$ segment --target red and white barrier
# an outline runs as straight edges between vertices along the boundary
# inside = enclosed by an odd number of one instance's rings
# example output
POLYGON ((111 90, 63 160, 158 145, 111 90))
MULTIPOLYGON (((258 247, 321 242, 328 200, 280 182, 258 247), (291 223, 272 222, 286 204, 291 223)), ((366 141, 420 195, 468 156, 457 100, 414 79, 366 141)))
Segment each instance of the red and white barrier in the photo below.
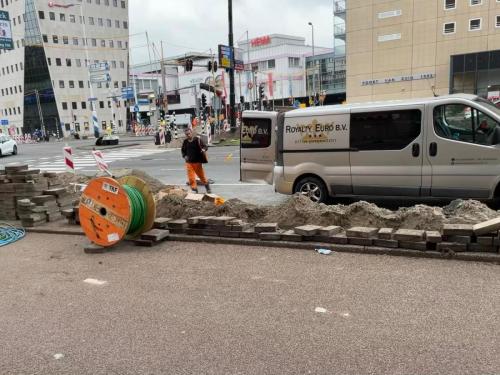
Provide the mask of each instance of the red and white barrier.
POLYGON ((72 148, 68 146, 67 146, 63 148, 64 159, 66 168, 66 171, 70 172, 75 173, 75 168, 73 159, 72 148))
POLYGON ((165 145, 166 141, 165 134, 165 130, 163 129, 161 129, 159 133, 160 141, 160 145, 165 145))
POLYGON ((97 151, 95 150, 91 152, 93 156, 97 165, 98 169, 103 172, 108 172, 109 167, 107 163, 105 162, 104 157, 104 156, 101 151, 97 151))

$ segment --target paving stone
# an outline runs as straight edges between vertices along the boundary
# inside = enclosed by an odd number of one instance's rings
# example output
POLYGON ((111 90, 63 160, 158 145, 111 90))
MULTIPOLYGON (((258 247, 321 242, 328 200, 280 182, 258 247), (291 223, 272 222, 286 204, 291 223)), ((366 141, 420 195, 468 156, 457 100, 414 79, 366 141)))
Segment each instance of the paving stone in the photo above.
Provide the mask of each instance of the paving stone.
POLYGON ((319 231, 322 227, 321 226, 313 225, 303 225, 305 226, 294 227, 294 232, 299 235, 306 236, 312 236, 317 235, 319 231))
POLYGON ((476 239, 477 244, 481 245, 482 246, 489 246, 493 247, 494 243, 494 238, 491 236, 478 236, 476 239))
POLYGON ((227 227, 230 228, 231 231, 238 232, 242 232, 250 228, 251 226, 248 224, 246 223, 242 225, 232 225, 227 227))
POLYGON ((369 238, 359 237, 352 237, 348 236, 348 243, 353 245, 368 246, 372 246, 373 244, 373 239, 369 238))
POLYGON ((168 225, 167 226, 168 222, 172 221, 172 219, 171 218, 159 217, 154 220, 154 224, 153 227, 157 229, 166 229, 168 225))
POLYGON ((393 235, 393 239, 401 241, 412 242, 420 242, 424 240, 425 238, 425 231, 421 230, 402 229, 398 229, 393 235))
POLYGON ((259 234, 252 230, 247 230, 239 233, 240 238, 251 239, 259 238, 259 234))
POLYGON ((259 233, 259 237, 261 240, 265 240, 278 241, 281 239, 281 233, 279 232, 261 232, 259 233))
MULTIPOLYGON (((398 248, 399 246, 399 242, 396 240, 386 239, 382 239, 378 238, 380 239, 374 239, 373 242, 374 246, 392 248, 398 248)), ((380 236, 380 231, 379 234, 380 236)))
POLYGON ((233 220, 237 218, 234 217, 226 216, 222 216, 218 217, 213 217, 208 220, 207 224, 216 225, 226 225, 233 220))
POLYGON ((171 234, 185 234, 187 229, 188 228, 172 228, 170 229, 170 228, 168 229, 171 234))
POLYGON ((209 224, 209 221, 213 218, 215 217, 213 216, 206 216, 202 217, 199 217, 198 219, 198 223, 201 224, 209 224))
POLYGON ((49 195, 38 195, 40 196, 35 196, 31 198, 31 201, 36 204, 38 205, 41 204, 45 204, 51 202, 52 202, 56 203, 56 199, 55 196, 49 195))
POLYGON ((329 237, 337 234, 341 232, 342 232, 343 229, 339 226, 331 225, 333 226, 323 227, 320 230, 319 228, 318 234, 321 236, 327 236, 329 237))
POLYGON ((500 217, 498 218, 493 219, 480 223, 479 223, 473 226, 473 232, 477 235, 487 234, 493 232, 500 230, 500 217))
POLYGON ((437 243, 442 242, 442 237, 440 233, 436 231, 426 231, 426 234, 425 234, 427 242, 432 243, 437 243))
POLYGON ((392 239, 392 235, 394 231, 394 229, 392 228, 382 228, 378 231, 377 235, 379 239, 387 240, 391 240, 392 239))
POLYGON ((301 242, 303 241, 303 237, 302 236, 295 233, 294 230, 288 230, 281 234, 281 240, 285 241, 296 242, 301 242))
POLYGON ((170 233, 168 230, 157 229, 153 229, 141 234, 141 239, 150 240, 157 242, 159 242, 163 240, 168 237, 170 233))
POLYGON ((188 228, 195 229, 207 229, 207 225, 203 224, 192 224, 188 226, 190 227, 188 228))
POLYGON ((187 227, 187 220, 183 219, 178 219, 180 220, 175 220, 169 221, 167 225, 169 229, 182 229, 187 227))
POLYGON ((240 232, 234 231, 221 231, 220 234, 221 237, 232 238, 239 238, 240 236, 240 232))
POLYGON ((152 247, 155 243, 156 242, 149 240, 137 239, 133 241, 136 246, 147 247, 152 247))
POLYGON ((189 228, 185 230, 185 233, 188 235, 202 236, 204 231, 203 229, 202 229, 189 228))
MULTIPOLYGON (((470 236, 474 234, 473 225, 467 224, 445 224, 443 227, 443 235, 451 236, 455 235, 466 236, 470 236)), ((478 233, 476 234, 480 234, 482 233, 478 233)))
POLYGON ((472 243, 468 245, 468 251, 475 252, 481 252, 496 253, 498 252, 498 248, 494 246, 487 246, 483 244, 476 243, 472 243))
POLYGON ((187 219, 187 223, 191 226, 199 223, 199 220, 205 216, 194 216, 196 217, 191 217, 187 219))
POLYGON ((205 236, 215 237, 219 237, 220 236, 220 232, 218 231, 206 230, 202 230, 202 234, 205 236))
POLYGON ((399 248, 415 250, 424 251, 428 250, 427 249, 427 243, 424 241, 399 241, 399 248))
POLYGON ((347 237, 358 238, 374 238, 378 232, 378 228, 366 227, 353 227, 349 229, 346 232, 347 237))
POLYGON ((255 232, 260 233, 264 232, 268 233, 272 233, 277 231, 278 229, 278 224, 276 223, 260 223, 255 225, 254 230, 255 232))
POLYGON ((472 242, 470 236, 461 236, 455 235, 453 236, 444 236, 443 240, 447 242, 456 243, 468 244, 472 242))
POLYGON ((455 243, 446 242, 442 242, 438 244, 437 245, 437 250, 441 252, 463 252, 467 251, 467 244, 455 243))

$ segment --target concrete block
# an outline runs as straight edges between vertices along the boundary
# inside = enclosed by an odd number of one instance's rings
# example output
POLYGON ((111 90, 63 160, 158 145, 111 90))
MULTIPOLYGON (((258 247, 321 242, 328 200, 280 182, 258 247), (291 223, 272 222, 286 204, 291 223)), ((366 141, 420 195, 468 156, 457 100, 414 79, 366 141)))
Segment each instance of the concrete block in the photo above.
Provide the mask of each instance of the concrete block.
POLYGON ((210 220, 215 217, 211 216, 203 216, 198 218, 198 223, 201 224, 209 224, 210 220))
POLYGON ((342 232, 342 228, 339 226, 329 226, 327 227, 321 227, 323 228, 319 229, 318 234, 321 236, 325 236, 329 237, 337 234, 341 232, 342 232))
POLYGON ((414 250, 425 251, 427 250, 427 243, 424 241, 399 241, 399 248, 414 250))
POLYGON ((237 218, 234 217, 226 216, 222 216, 218 217, 212 217, 208 222, 208 224, 217 225, 226 225, 233 220, 237 218))
POLYGON ((191 217, 187 219, 187 222, 189 226, 194 225, 199 223, 199 219, 205 217, 203 216, 194 216, 196 217, 191 217))
POLYGON ((149 240, 137 239, 133 241, 136 246, 147 247, 152 247, 155 243, 156 242, 149 240))
POLYGON ((358 238, 371 238, 376 237, 377 231, 378 233, 378 228, 366 227, 353 227, 349 229, 346 232, 347 237, 358 238))
POLYGON ((159 229, 163 229, 167 228, 168 221, 169 222, 173 220, 174 219, 169 218, 161 217, 155 219, 153 227, 159 229))
POLYGON ((219 237, 220 236, 220 232, 216 231, 206 230, 202 230, 202 234, 205 236, 215 237, 219 237))
POLYGON ((491 236, 478 236, 476 240, 477 244, 483 246, 487 246, 493 247, 494 245, 494 238, 491 236))
POLYGON ((172 234, 185 234, 187 229, 188 228, 173 228, 168 231, 172 234))
POLYGON ((372 246, 373 244, 373 239, 369 238, 359 237, 349 237, 348 235, 348 243, 352 245, 367 246, 372 246))
POLYGON ((258 233, 264 233, 262 232, 271 233, 276 232, 278 229, 278 224, 276 223, 258 223, 260 224, 256 224, 254 228, 254 231, 258 233))
POLYGON ((156 229, 152 229, 142 234, 141 235, 141 239, 154 241, 155 242, 159 242, 169 237, 170 232, 168 230, 156 229))
POLYGON ((468 244, 472 242, 470 236, 460 236, 456 235, 454 236, 444 236, 443 240, 447 242, 454 243, 468 244))
POLYGON ((294 232, 299 235, 306 236, 312 236, 317 235, 319 231, 322 227, 321 226, 313 225, 303 225, 305 226, 301 226, 294 228, 294 232))
POLYGON ((259 238, 262 240, 266 240, 277 241, 281 240, 281 233, 279 232, 260 232, 259 234, 259 238))
POLYGON ((473 252, 478 252, 497 253, 499 248, 492 245, 488 246, 482 244, 476 243, 472 243, 468 245, 468 251, 473 252))
POLYGON ((480 223, 479 223, 473 226, 473 230, 474 234, 479 235, 491 233, 491 232, 500 230, 500 217, 498 218, 493 219, 480 223))
POLYGON ((348 244, 348 239, 345 233, 340 233, 330 237, 330 243, 335 244, 340 244, 344 245, 348 244))
POLYGON ((374 246, 381 247, 393 248, 397 248, 399 247, 399 243, 397 240, 385 239, 374 239, 373 242, 374 246))
POLYGON ((182 229, 187 228, 188 224, 187 225, 187 220, 183 219, 178 219, 180 220, 173 220, 168 222, 167 227, 170 229, 182 229))
POLYGON ((218 233, 220 233, 220 237, 233 238, 239 238, 240 236, 240 232, 234 231, 222 231, 218 233))
POLYGON ((408 242, 419 242, 424 241, 425 237, 425 231, 421 230, 399 229, 393 234, 393 238, 396 240, 408 242))
POLYGON ((252 230, 247 230, 239 233, 240 238, 251 239, 259 238, 259 234, 252 230))
POLYGON ((455 235, 464 236, 470 236, 474 234, 473 225, 469 224, 445 224, 443 227, 443 235, 451 236, 455 235))
POLYGON ((188 235, 198 236, 202 236, 204 231, 204 229, 187 228, 189 229, 185 229, 185 233, 188 235))
POLYGON ((467 244, 455 243, 446 242, 442 242, 438 244, 437 245, 437 250, 441 252, 463 252, 467 251, 467 244))
POLYGON ((442 242, 442 237, 440 233, 436 231, 426 231, 426 234, 425 234, 427 242, 432 243, 437 243, 442 242))
POLYGON ((301 242, 303 241, 303 237, 302 236, 295 233, 294 230, 288 230, 281 234, 281 240, 285 241, 296 242, 301 242))
POLYGON ((378 232, 378 234, 377 235, 379 239, 387 240, 391 240, 394 230, 393 228, 381 228, 378 232))

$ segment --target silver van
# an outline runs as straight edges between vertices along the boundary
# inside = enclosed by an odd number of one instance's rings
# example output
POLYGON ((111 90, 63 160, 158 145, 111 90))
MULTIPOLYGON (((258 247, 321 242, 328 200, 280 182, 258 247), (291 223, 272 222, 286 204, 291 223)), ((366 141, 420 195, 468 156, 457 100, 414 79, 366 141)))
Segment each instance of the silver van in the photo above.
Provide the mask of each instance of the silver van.
POLYGON ((324 202, 330 197, 376 197, 471 198, 485 200, 500 197, 500 110, 490 102, 474 95, 459 94, 453 95, 411 100, 327 106, 293 110, 285 113, 250 111, 244 112, 241 133, 241 174, 243 182, 265 181, 274 185, 277 192, 285 194, 301 193, 310 197, 313 201, 324 202))

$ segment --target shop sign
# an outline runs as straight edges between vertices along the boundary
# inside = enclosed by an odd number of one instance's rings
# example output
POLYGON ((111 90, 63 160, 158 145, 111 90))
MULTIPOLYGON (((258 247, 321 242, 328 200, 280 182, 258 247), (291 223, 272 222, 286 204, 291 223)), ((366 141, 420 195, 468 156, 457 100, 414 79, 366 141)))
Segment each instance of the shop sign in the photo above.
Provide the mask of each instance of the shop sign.
POLYGON ((384 78, 380 79, 364 80, 361 83, 362 86, 370 86, 380 84, 385 84, 399 82, 404 82, 417 80, 434 79, 436 75, 433 73, 423 73, 419 74, 401 76, 384 78))
POLYGON ((268 34, 267 36, 260 37, 252 39, 251 41, 251 45, 252 47, 256 47, 270 44, 271 42, 271 38, 268 34))

